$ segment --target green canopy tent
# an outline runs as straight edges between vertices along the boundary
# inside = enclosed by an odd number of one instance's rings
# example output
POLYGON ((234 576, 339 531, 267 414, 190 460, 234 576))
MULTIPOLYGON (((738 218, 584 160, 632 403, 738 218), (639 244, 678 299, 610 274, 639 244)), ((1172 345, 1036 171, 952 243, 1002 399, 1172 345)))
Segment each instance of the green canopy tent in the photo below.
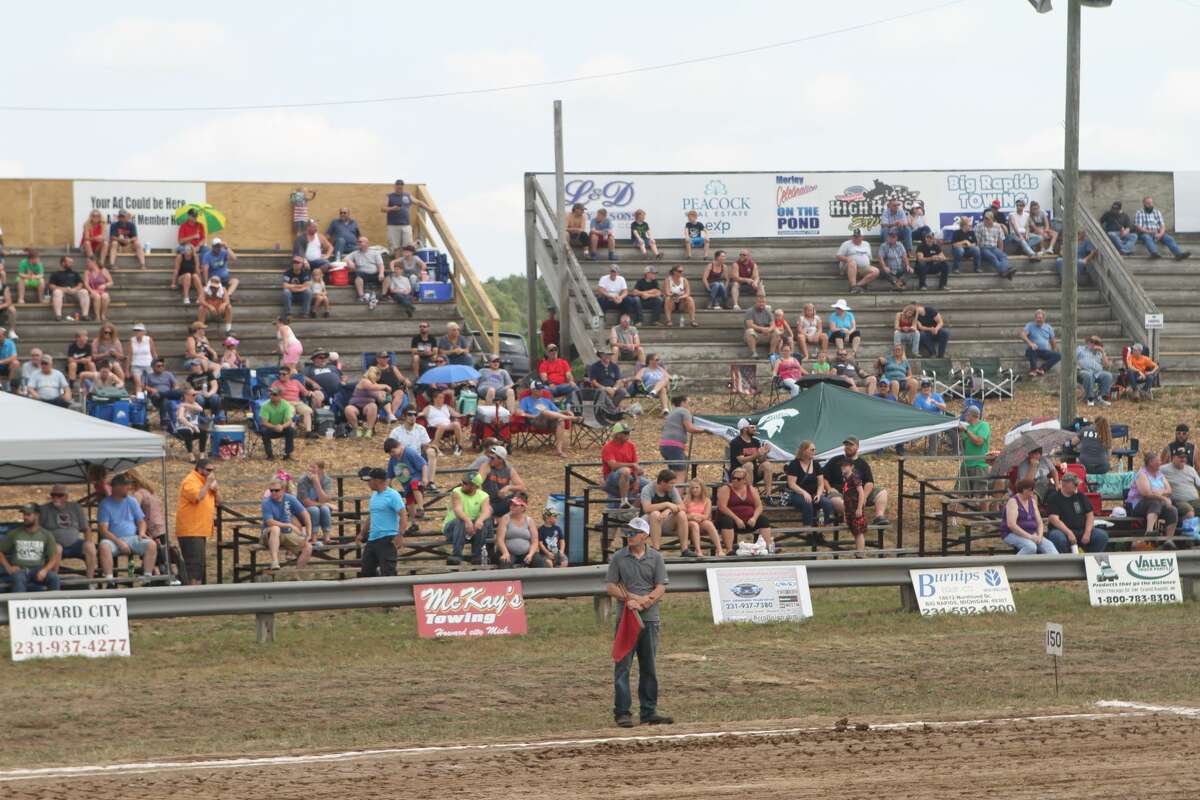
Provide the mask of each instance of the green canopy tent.
POLYGON ((849 436, 859 437, 861 453, 869 453, 956 428, 959 422, 956 418, 927 412, 914 407, 880 399, 827 383, 818 383, 797 396, 757 414, 743 415, 694 416, 694 424, 729 441, 738 435, 740 419, 748 419, 758 427, 757 437, 770 445, 772 460, 791 460, 800 442, 810 440, 815 443, 819 460, 825 460, 841 453, 843 440, 849 436))

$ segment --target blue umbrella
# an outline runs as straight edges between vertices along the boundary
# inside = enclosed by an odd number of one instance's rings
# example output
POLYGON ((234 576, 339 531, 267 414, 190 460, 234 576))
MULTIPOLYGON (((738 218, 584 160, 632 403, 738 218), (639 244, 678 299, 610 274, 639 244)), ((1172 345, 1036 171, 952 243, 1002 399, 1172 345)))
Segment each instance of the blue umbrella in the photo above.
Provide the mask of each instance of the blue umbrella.
POLYGON ((427 385, 440 384, 452 384, 479 379, 479 372, 472 367, 458 364, 449 364, 432 368, 423 373, 418 379, 418 383, 427 385))

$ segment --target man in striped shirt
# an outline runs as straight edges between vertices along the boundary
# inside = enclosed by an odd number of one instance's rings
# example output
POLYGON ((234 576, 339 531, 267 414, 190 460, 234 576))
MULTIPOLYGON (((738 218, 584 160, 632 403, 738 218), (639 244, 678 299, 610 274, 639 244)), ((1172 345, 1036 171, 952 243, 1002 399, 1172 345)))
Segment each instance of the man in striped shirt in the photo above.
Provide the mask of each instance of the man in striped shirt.
POLYGON ((1162 257, 1158 250, 1157 244, 1162 243, 1172 254, 1176 260, 1182 260, 1190 257, 1190 252, 1182 251, 1171 236, 1166 233, 1164 218, 1161 212, 1154 207, 1154 199, 1148 196, 1143 199, 1143 207, 1136 212, 1134 220, 1135 231, 1152 259, 1157 259, 1162 257))
POLYGON ((981 260, 992 266, 1000 277, 1010 280, 1014 277, 1015 269, 1009 266, 1008 258, 1003 248, 1005 233, 1004 227, 995 222, 991 215, 985 213, 984 217, 980 224, 976 226, 975 233, 980 252, 981 260))

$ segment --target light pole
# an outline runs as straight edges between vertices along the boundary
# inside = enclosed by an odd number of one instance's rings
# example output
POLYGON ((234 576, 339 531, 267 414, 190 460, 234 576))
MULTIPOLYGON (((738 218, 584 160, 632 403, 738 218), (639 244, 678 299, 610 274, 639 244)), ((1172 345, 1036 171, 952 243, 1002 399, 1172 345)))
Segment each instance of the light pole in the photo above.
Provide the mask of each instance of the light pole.
MULTIPOLYGON (((1077 218, 1079 158, 1080 49, 1081 6, 1104 7, 1111 5, 1112 0, 1067 0, 1068 12, 1068 30, 1066 67, 1063 223, 1062 244, 1063 261, 1061 299, 1061 326, 1060 399, 1059 421, 1064 427, 1072 423, 1076 416, 1075 389, 1076 385, 1077 301, 1076 242, 1079 223, 1077 218)), ((1051 0, 1028 0, 1039 14, 1051 11, 1051 0)))

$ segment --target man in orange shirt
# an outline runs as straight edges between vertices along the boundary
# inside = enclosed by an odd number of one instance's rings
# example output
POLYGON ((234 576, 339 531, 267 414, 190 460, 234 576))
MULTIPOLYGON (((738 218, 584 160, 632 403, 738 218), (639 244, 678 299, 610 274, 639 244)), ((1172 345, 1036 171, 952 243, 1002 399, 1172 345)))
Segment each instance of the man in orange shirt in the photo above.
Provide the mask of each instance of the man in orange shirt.
POLYGON ((1157 378, 1159 370, 1159 365, 1148 356, 1143 354, 1143 345, 1139 343, 1134 343, 1127 358, 1131 397, 1136 403, 1139 399, 1152 400, 1151 390, 1157 378))
POLYGON ((176 535, 187 572, 188 584, 195 585, 206 583, 206 566, 207 562, 206 543, 213 531, 218 499, 218 490, 215 469, 208 460, 202 458, 196 462, 194 470, 188 474, 182 482, 177 506, 176 535))

